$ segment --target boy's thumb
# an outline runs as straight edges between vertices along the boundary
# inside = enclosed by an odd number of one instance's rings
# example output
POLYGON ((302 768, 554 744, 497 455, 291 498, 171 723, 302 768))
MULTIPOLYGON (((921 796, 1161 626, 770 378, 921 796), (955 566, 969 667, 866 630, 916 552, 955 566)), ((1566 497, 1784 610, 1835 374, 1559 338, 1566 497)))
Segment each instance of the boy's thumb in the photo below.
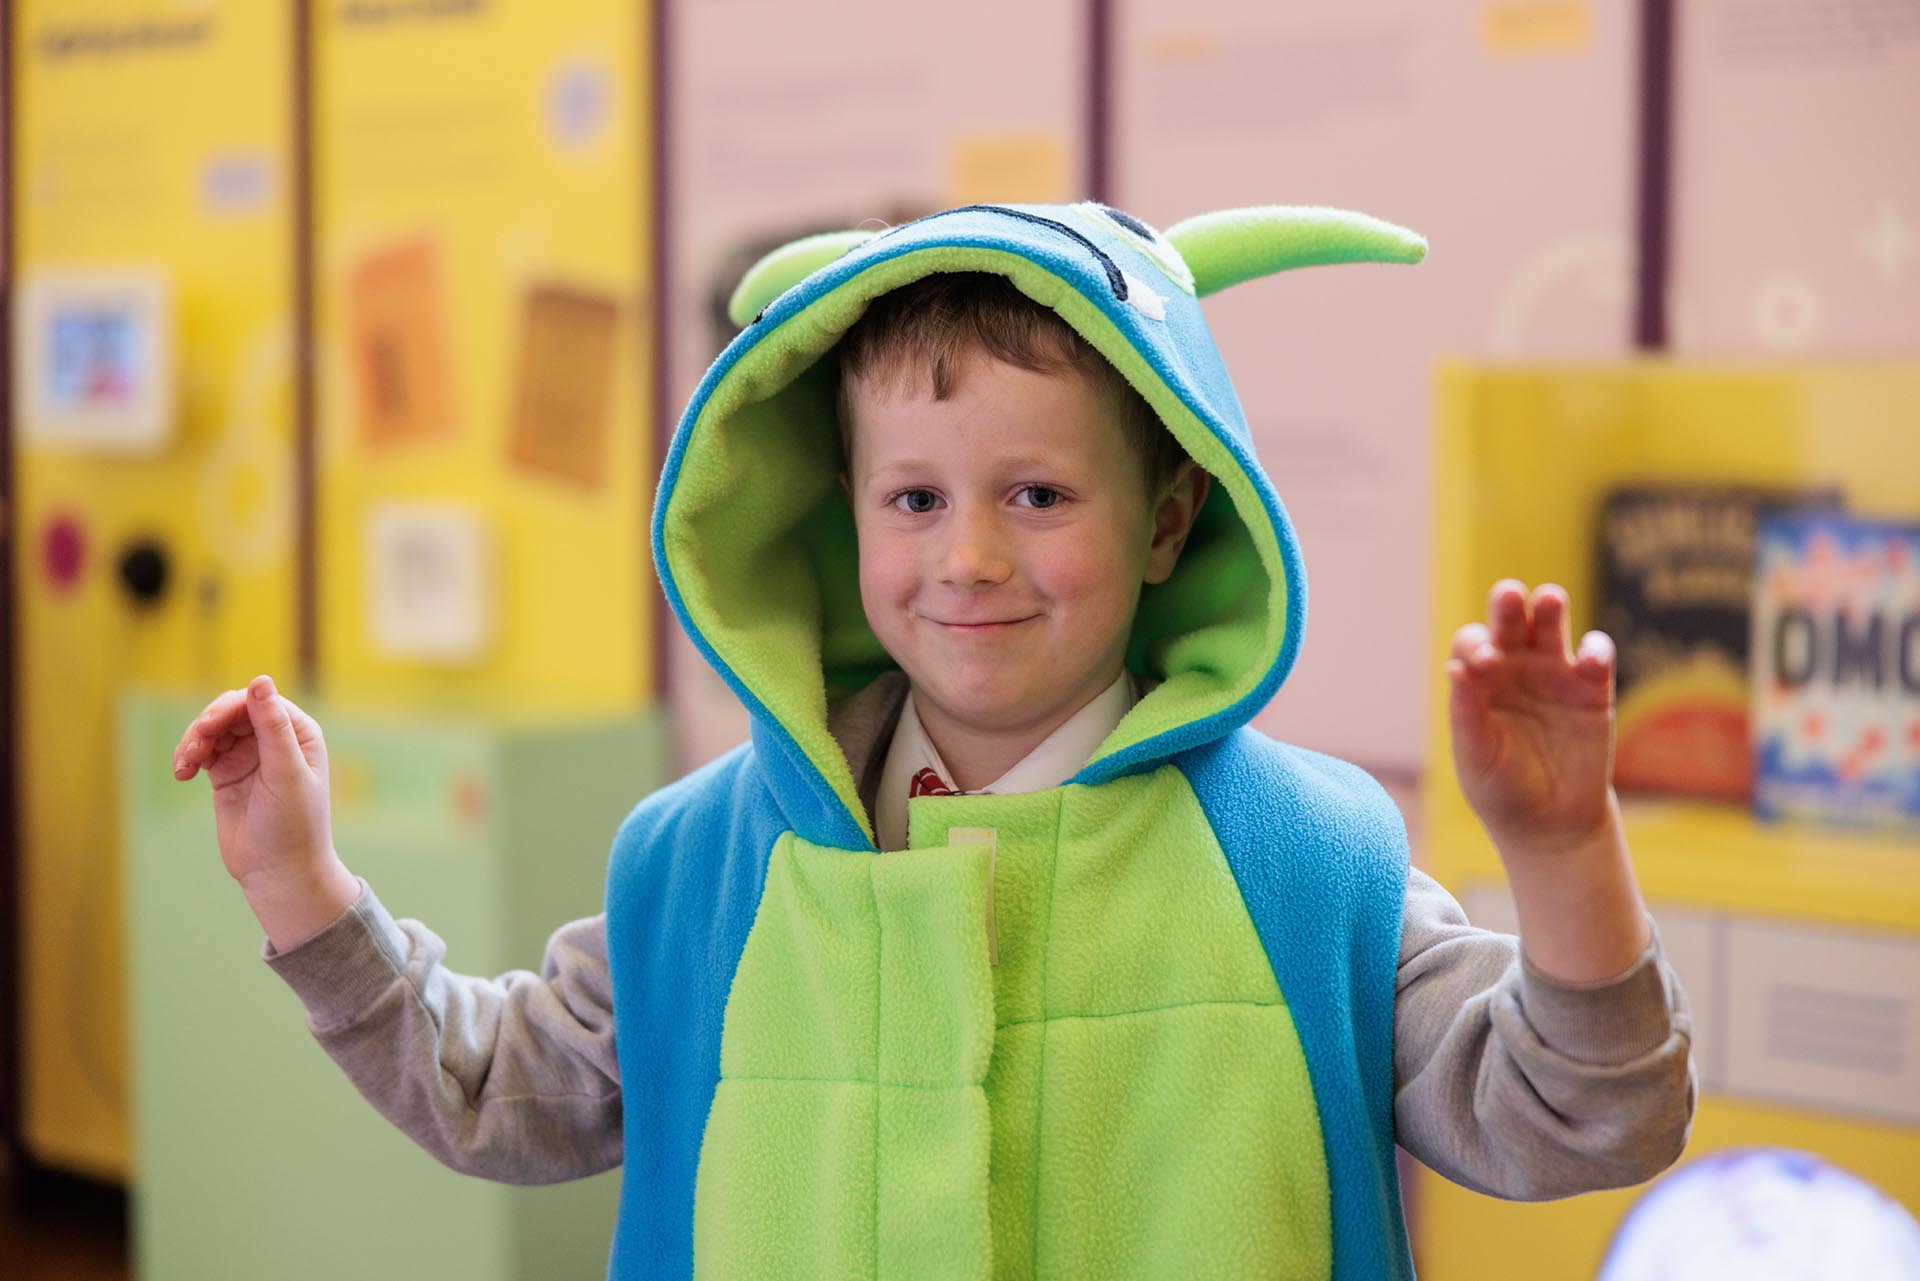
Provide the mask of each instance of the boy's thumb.
POLYGON ((262 769, 275 777, 290 775, 295 766, 304 767, 305 762, 286 701, 279 697, 270 676, 260 675, 249 683, 247 701, 248 715, 254 730, 262 769))

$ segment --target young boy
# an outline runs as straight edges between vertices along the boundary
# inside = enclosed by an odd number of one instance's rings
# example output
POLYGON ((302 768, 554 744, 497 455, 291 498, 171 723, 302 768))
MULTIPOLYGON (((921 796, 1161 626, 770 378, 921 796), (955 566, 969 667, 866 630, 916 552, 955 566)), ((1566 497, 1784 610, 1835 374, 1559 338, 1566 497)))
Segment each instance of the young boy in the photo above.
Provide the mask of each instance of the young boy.
POLYGON ((474 979, 444 969, 442 942, 417 921, 396 922, 332 850, 320 729, 262 678, 216 699, 183 736, 175 774, 211 773, 223 856, 268 935, 263 956, 305 1001, 314 1035, 382 1112, 454 1169, 514 1182, 551 1182, 627 1165, 610 1269, 614 1277, 1403 1277, 1411 1274, 1395 1174, 1395 1140, 1448 1177, 1503 1197, 1542 1198, 1645 1180, 1674 1161, 1687 1137, 1694 1097, 1688 1009, 1640 901, 1610 783, 1612 646, 1596 632, 1571 648, 1564 592, 1495 584, 1486 621, 1461 628, 1448 663, 1457 771, 1509 870, 1524 940, 1474 929, 1442 888, 1409 865, 1397 811, 1360 770, 1245 729, 1294 662, 1305 609, 1298 552, 1196 304, 1213 289, 1301 262, 1417 259, 1418 238, 1353 214, 1269 209, 1205 216, 1161 234, 1116 210, 1084 205, 968 207, 883 233, 800 241, 751 273, 738 299, 751 323, 704 379, 674 438, 655 511, 655 563, 681 622, 753 713, 753 741, 639 804, 614 841, 605 914, 558 930, 541 973, 474 979))

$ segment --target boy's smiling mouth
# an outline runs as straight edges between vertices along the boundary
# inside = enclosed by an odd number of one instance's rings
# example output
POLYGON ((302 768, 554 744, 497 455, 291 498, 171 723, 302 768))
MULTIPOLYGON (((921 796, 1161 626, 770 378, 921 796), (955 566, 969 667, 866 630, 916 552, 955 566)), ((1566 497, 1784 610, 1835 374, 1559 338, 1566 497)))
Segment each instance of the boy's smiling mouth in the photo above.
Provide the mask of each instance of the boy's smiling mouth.
POLYGON ((929 619, 941 626, 963 631, 980 632, 1009 628, 1020 623, 1037 619, 1038 614, 1007 619, 971 621, 929 619))

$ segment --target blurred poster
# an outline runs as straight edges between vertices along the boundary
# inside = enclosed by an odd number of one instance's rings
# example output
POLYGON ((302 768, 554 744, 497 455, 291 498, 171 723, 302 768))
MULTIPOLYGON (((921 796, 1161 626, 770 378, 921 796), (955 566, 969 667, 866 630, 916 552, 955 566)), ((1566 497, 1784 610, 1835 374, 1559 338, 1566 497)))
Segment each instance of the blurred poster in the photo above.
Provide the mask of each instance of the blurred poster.
MULTIPOLYGON (((864 0, 836 5, 829 23, 817 9, 765 0, 687 0, 669 8, 667 62, 675 71, 667 113, 670 140, 664 178, 672 249, 665 288, 664 433, 671 430, 707 366, 736 332, 725 316, 725 302, 742 274, 761 254, 793 238, 819 231, 896 224, 951 205, 987 200, 1067 200, 1084 195, 1089 44, 1084 4, 1034 5, 995 0, 963 7, 928 7, 864 0)), ((709 759, 746 738, 748 718, 736 699, 675 626, 668 627, 668 688, 682 767, 709 759)))
MULTIPOLYGON (((1252 0, 1197 0, 1177 6, 1115 0, 1113 202, 1161 227, 1205 210, 1258 204, 1323 204, 1356 209, 1412 227, 1430 239, 1430 257, 1416 268, 1378 265, 1322 267, 1236 286, 1204 303, 1264 461, 1299 531, 1310 591, 1300 664, 1257 726, 1275 735, 1397 774, 1420 767, 1428 683, 1445 654, 1430 651, 1428 535, 1433 358, 1443 353, 1509 358, 1618 356, 1630 347, 1634 6, 1579 3, 1368 0, 1336 7, 1277 6, 1252 0)), ((1591 619, 1592 602, 1575 601, 1580 625, 1591 619)))
POLYGON ((608 297, 555 285, 540 285, 527 294, 520 378, 510 450, 515 465, 591 488, 602 484, 611 386, 619 312, 617 303, 608 297))
POLYGON ((1877 0, 1696 0, 1675 7, 1675 155, 1672 208, 1672 331, 1675 350, 1714 355, 1852 356, 1912 353, 1920 342, 1920 168, 1910 130, 1920 115, 1920 6, 1877 0))
POLYGON ((433 244, 422 239, 368 253, 354 270, 347 285, 349 318, 361 440, 375 449, 412 440, 434 440, 453 429, 438 268, 433 244))

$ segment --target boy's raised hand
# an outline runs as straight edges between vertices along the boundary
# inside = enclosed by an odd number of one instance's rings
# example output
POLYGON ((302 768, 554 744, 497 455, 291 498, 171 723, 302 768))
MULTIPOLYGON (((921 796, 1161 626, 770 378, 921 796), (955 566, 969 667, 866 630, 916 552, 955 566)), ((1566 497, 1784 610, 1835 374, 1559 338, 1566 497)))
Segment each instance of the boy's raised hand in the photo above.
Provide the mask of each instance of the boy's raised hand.
POLYGON ((222 693, 185 729, 174 754, 174 777, 184 782, 204 768, 212 785, 218 840, 227 870, 245 888, 277 880, 290 885, 322 875, 337 859, 333 851, 328 803, 328 762, 320 728, 306 713, 277 692, 270 677, 261 675, 246 688, 222 693))
POLYGON ((1557 585, 1544 585, 1529 595, 1524 584, 1508 578, 1495 584, 1489 595, 1487 623, 1469 623, 1457 631, 1446 667, 1451 683, 1450 720, 1456 770, 1467 799, 1501 849, 1550 850, 1569 847, 1602 830, 1611 818, 1614 646, 1605 632, 1586 632, 1576 653, 1570 645, 1567 592, 1557 585))

